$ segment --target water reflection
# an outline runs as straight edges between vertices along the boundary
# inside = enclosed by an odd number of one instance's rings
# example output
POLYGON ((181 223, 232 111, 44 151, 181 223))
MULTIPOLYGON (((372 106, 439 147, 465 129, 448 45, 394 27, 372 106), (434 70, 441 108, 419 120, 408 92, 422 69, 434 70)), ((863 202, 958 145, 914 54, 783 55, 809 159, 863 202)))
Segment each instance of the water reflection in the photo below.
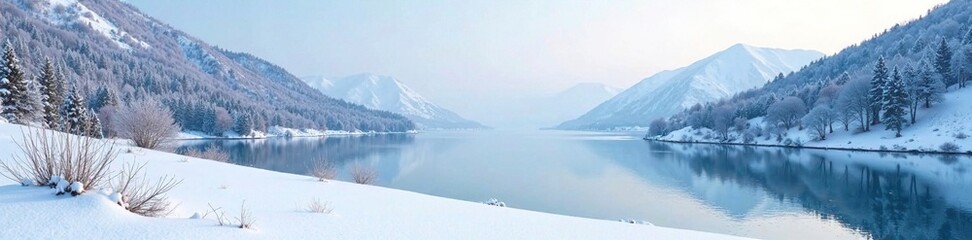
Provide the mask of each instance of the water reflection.
POLYGON ((199 148, 210 145, 230 150, 233 162, 265 169, 304 174, 314 157, 325 156, 345 167, 354 164, 366 164, 380 169, 378 185, 469 201, 497 198, 517 208, 584 217, 612 220, 627 218, 650 221, 658 225, 770 239, 850 239, 871 237, 877 239, 972 239, 972 180, 966 171, 972 164, 972 159, 962 156, 882 154, 853 152, 653 143, 641 141, 626 135, 570 132, 486 132, 437 132, 414 135, 387 135, 309 139, 195 142, 186 146, 199 148))
POLYGON ((736 219, 761 211, 751 196, 726 194, 714 196, 704 186, 728 182, 748 188, 759 189, 777 201, 793 203, 825 219, 831 219, 876 239, 972 239, 972 206, 967 189, 972 183, 966 171, 971 161, 967 158, 958 156, 889 154, 772 148, 736 147, 708 145, 676 145, 661 143, 647 143, 647 150, 625 148, 619 149, 612 142, 590 142, 594 150, 633 169, 657 168, 668 165, 675 165, 689 169, 693 176, 678 176, 676 171, 635 171, 642 173, 666 173, 682 187, 707 203, 720 209, 736 219), (633 161, 630 155, 642 152, 649 161, 633 161))

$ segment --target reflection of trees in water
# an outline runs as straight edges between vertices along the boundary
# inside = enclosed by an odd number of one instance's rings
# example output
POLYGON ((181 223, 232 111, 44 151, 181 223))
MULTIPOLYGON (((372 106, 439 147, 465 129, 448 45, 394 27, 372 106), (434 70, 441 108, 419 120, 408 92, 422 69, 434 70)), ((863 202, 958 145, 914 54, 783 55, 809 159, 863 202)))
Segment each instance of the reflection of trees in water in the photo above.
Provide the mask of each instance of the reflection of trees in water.
MULTIPOLYGON (((939 184, 936 173, 925 173, 912 167, 897 165, 875 166, 867 162, 886 164, 894 158, 911 158, 917 156, 906 154, 891 154, 832 152, 783 148, 770 148, 689 144, 673 144, 649 142, 647 148, 634 148, 630 146, 611 147, 605 143, 592 142, 592 149, 634 169, 640 169, 659 164, 666 164, 688 168, 695 176, 703 176, 714 181, 729 181, 745 186, 760 188, 777 200, 794 202, 826 219, 834 219, 848 227, 867 233, 875 239, 972 239, 972 214, 946 204, 944 199, 945 189, 936 189, 939 184), (640 160, 623 159, 633 154, 645 156, 640 160)), ((960 160, 954 155, 930 157, 950 165, 960 160)))
MULTIPOLYGON (((806 153, 792 149, 692 145, 684 147, 688 151, 676 151, 675 157, 688 161, 688 165, 696 174, 727 181, 733 181, 746 185, 761 187, 778 199, 795 200, 805 208, 818 213, 825 218, 833 218, 846 225, 868 233, 876 239, 972 239, 972 215, 946 205, 939 189, 909 171, 903 171, 900 163, 894 170, 884 170, 872 167, 857 161, 834 161, 820 154, 806 153), (761 168, 753 168, 753 164, 759 164, 761 168)), ((854 157, 867 157, 867 154, 853 154, 854 157)))
POLYGON ((230 153, 231 161, 238 164, 277 171, 300 174, 306 174, 309 168, 317 158, 323 157, 333 161, 340 166, 356 159, 365 158, 397 150, 400 146, 409 144, 413 142, 414 136, 407 134, 388 134, 385 135, 345 136, 318 138, 268 139, 246 140, 230 140, 212 141, 202 144, 187 146, 200 149, 210 146, 216 146, 230 153))

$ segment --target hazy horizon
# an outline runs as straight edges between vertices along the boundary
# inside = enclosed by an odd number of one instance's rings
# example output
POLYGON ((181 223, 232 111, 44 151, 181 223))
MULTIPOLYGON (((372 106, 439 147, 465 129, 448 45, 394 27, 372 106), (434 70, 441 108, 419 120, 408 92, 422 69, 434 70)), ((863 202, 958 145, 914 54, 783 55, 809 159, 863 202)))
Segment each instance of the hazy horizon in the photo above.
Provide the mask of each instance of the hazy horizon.
POLYGON ((497 1, 433 3, 419 2, 337 1, 189 1, 183 0, 166 1, 128 0, 149 15, 212 44, 231 50, 248 52, 282 66, 299 77, 315 75, 336 78, 366 72, 396 77, 433 102, 472 120, 496 127, 525 127, 512 120, 518 116, 500 114, 503 108, 521 101, 555 93, 580 82, 596 82, 624 89, 659 71, 681 67, 738 43, 761 47, 816 50, 831 55, 846 47, 860 42, 892 26, 921 16, 943 0, 898 0, 876 3, 864 0, 795 2, 764 0, 702 1, 622 1, 600 2, 574 1, 497 1))

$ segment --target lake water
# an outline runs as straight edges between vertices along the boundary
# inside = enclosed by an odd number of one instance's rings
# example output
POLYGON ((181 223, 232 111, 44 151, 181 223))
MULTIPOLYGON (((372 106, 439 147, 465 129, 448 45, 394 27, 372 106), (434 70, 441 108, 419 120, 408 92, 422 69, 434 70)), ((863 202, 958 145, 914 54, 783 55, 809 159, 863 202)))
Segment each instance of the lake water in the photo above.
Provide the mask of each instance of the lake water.
POLYGON ((186 141, 182 148, 219 147, 230 152, 234 163, 282 172, 306 174, 315 157, 325 157, 341 165, 340 179, 348 179, 346 168, 355 164, 372 166, 380 172, 377 185, 455 199, 479 202, 496 198, 515 208, 566 215, 609 220, 632 219, 651 222, 655 225, 769 239, 972 239, 972 174, 968 173, 972 160, 965 156, 884 154, 858 152, 741 147, 692 144, 670 144, 642 141, 634 134, 545 131, 480 131, 476 132, 429 132, 413 135, 389 135, 250 140, 186 141))

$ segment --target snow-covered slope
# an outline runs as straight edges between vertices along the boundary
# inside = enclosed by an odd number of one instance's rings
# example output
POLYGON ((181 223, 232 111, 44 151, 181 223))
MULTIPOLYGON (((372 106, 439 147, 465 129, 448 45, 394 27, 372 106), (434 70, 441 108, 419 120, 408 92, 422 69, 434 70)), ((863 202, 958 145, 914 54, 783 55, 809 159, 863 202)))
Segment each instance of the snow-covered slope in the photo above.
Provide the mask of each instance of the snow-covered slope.
MULTIPOLYGON (((940 147, 946 143, 952 143, 958 147, 954 152, 967 152, 972 151, 972 123, 972 105, 968 104, 972 101, 972 88, 962 88, 946 93, 942 102, 928 109, 921 108, 916 115, 916 123, 905 127, 901 132, 902 136, 896 138, 894 132, 886 130, 884 124, 874 125, 869 132, 857 133, 858 128, 852 124, 849 130, 844 130, 842 125, 836 122, 832 125, 834 132, 827 135, 827 139, 822 141, 815 141, 810 129, 806 128, 802 130, 795 127, 790 129, 784 133, 784 137, 777 139, 775 135, 767 134, 755 138, 751 144, 772 145, 800 145, 810 147, 879 150, 935 152, 941 151, 940 147)), ((687 127, 672 132, 665 136, 655 138, 668 141, 701 142, 719 142, 712 131, 706 128, 694 129, 687 127)), ((766 127, 762 117, 749 120, 750 127, 766 127)), ((745 140, 734 130, 731 134, 734 143, 741 143, 745 140)))
MULTIPOLYGON (((129 213, 108 199, 105 191, 90 191, 78 197, 56 196, 51 188, 43 187, 22 187, 15 181, 0 177, 0 239, 294 239, 741 239, 737 237, 654 226, 561 216, 449 199, 385 188, 334 181, 320 182, 312 177, 282 173, 125 146, 117 146, 123 151, 112 167, 115 171, 126 164, 145 164, 146 178, 151 181, 167 175, 183 181, 167 195, 176 205, 174 210, 167 218, 148 218, 129 213), (202 215, 210 209, 210 205, 225 211, 229 220, 238 215, 244 205, 256 221, 253 229, 241 229, 234 226, 219 226, 212 213, 201 219, 189 219, 195 213, 202 215), (307 212, 301 208, 316 199, 326 203, 334 210, 329 214, 307 212)), ((21 126, 0 123, 0 151, 6 155, 0 161, 8 162, 21 154, 13 140, 22 138, 21 126)))
POLYGON ((637 84, 598 106, 589 112, 576 119, 562 123, 558 128, 569 129, 604 129, 645 126, 652 120, 659 117, 665 117, 682 109, 693 105, 717 100, 739 92, 761 86, 780 73, 787 73, 798 70, 806 64, 825 55, 816 51, 761 48, 738 44, 683 68, 661 72, 643 80, 637 84))
POLYGON ((373 109, 382 110, 402 114, 410 119, 422 128, 443 129, 462 129, 487 128, 476 122, 465 119, 453 112, 432 103, 393 77, 366 73, 350 76, 333 81, 319 76, 302 78, 305 82, 329 96, 341 99, 373 109))

